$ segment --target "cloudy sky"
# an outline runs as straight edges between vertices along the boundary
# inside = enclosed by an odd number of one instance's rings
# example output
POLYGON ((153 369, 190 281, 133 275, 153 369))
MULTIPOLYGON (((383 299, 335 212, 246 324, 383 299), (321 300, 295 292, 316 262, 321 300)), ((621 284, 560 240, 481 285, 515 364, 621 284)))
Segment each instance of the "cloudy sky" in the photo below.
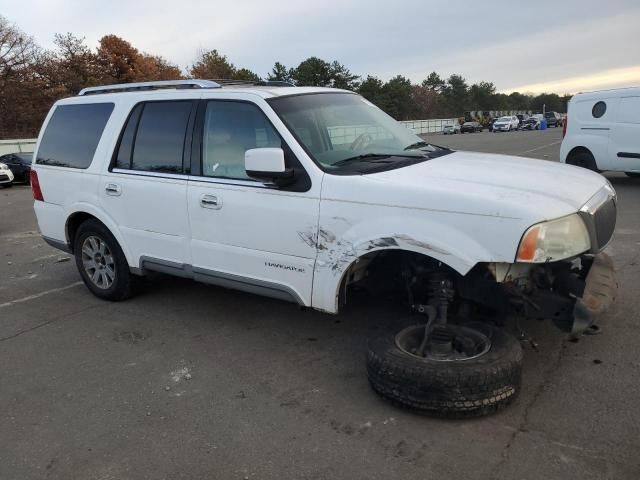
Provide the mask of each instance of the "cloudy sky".
POLYGON ((227 55, 234 64, 252 69, 262 76, 268 73, 276 60, 293 67, 310 55, 339 61, 359 75, 375 75, 385 80, 400 73, 419 83, 433 69, 444 76, 459 72, 471 82, 492 81, 500 91, 572 93, 576 91, 640 84, 640 0, 506 0, 500 1, 436 0, 379 1, 375 0, 279 0, 272 2, 264 0, 109 0, 0 0, 0 13, 31 35, 44 47, 51 46, 54 32, 70 32, 85 37, 89 45, 94 46, 103 34, 113 33, 123 37, 141 50, 161 55, 185 69, 201 50, 215 48, 227 55))

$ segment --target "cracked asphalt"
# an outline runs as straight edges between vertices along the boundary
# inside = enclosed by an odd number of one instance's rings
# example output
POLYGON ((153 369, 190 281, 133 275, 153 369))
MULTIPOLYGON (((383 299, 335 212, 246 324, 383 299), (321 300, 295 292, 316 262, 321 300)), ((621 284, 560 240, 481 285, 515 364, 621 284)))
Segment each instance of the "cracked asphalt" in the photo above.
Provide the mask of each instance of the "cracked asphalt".
MULTIPOLYGON (((106 303, 95 298, 80 284, 73 260, 46 245, 38 235, 30 192, 24 185, 0 191, 0 479, 325 479, 598 479, 640 479, 640 379, 638 299, 640 292, 640 181, 607 174, 618 191, 620 202, 618 227, 609 251, 615 260, 622 289, 618 303, 601 320, 602 334, 569 342, 547 322, 532 322, 521 325, 539 343, 538 351, 526 348, 523 390, 513 405, 497 415, 468 421, 444 421, 413 414, 390 405, 371 392, 363 370, 366 339, 394 323, 412 322, 410 315, 390 309, 383 299, 352 306, 338 317, 300 309, 294 305, 161 275, 153 275, 140 295, 123 303, 106 303)), ((461 149, 513 153, 531 150, 528 155, 557 161, 560 130, 428 138, 461 149)))

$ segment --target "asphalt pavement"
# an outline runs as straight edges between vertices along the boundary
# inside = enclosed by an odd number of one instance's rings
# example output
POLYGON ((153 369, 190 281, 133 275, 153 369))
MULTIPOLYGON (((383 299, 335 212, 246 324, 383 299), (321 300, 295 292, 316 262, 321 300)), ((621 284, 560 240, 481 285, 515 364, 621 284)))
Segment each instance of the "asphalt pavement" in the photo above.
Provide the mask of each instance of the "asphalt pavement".
MULTIPOLYGON (((389 404, 373 393, 366 382, 364 359, 367 338, 397 321, 410 321, 409 315, 390 308, 381 300, 350 307, 338 317, 305 310, 291 304, 161 275, 152 275, 140 295, 126 302, 110 303, 95 299, 81 283, 72 258, 47 246, 38 235, 29 188, 21 186, 0 190, 0 479, 350 479, 635 479, 640 478, 640 376, 638 299, 640 287, 640 181, 616 174, 608 175, 619 194, 619 219, 614 240, 608 249, 618 268, 622 296, 601 321, 602 334, 570 342, 548 322, 530 322, 522 325, 539 346, 525 349, 524 386, 516 402, 500 414, 475 420, 445 421, 417 415, 389 404)), ((461 149, 524 155, 557 161, 561 130, 541 132, 486 133, 426 137, 431 141, 461 149)))

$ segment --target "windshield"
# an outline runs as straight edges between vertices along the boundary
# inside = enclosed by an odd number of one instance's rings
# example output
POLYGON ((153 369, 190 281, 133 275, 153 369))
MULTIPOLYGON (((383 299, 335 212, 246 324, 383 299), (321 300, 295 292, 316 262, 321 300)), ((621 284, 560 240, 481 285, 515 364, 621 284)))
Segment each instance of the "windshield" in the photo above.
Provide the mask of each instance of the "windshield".
POLYGON ((337 173, 341 170, 356 170, 361 173, 399 167, 429 159, 450 152, 450 150, 430 145, 377 107, 359 95, 344 93, 318 93, 272 98, 268 100, 272 107, 309 154, 326 172, 337 173))
POLYGON ((501 122, 509 122, 511 121, 511 117, 500 117, 498 121, 501 122))

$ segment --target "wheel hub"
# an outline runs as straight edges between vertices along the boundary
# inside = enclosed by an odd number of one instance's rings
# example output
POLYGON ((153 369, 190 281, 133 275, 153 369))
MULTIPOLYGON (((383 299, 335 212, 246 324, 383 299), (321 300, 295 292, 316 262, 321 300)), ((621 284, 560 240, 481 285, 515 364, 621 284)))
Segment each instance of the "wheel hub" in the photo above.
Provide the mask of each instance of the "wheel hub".
POLYGON ((424 351, 420 352, 426 330, 425 325, 416 325, 405 328, 396 335, 395 342, 399 349, 415 357, 439 361, 462 361, 480 357, 490 351, 491 343, 489 337, 477 329, 466 326, 448 324, 444 325, 437 325, 430 329, 424 351))

